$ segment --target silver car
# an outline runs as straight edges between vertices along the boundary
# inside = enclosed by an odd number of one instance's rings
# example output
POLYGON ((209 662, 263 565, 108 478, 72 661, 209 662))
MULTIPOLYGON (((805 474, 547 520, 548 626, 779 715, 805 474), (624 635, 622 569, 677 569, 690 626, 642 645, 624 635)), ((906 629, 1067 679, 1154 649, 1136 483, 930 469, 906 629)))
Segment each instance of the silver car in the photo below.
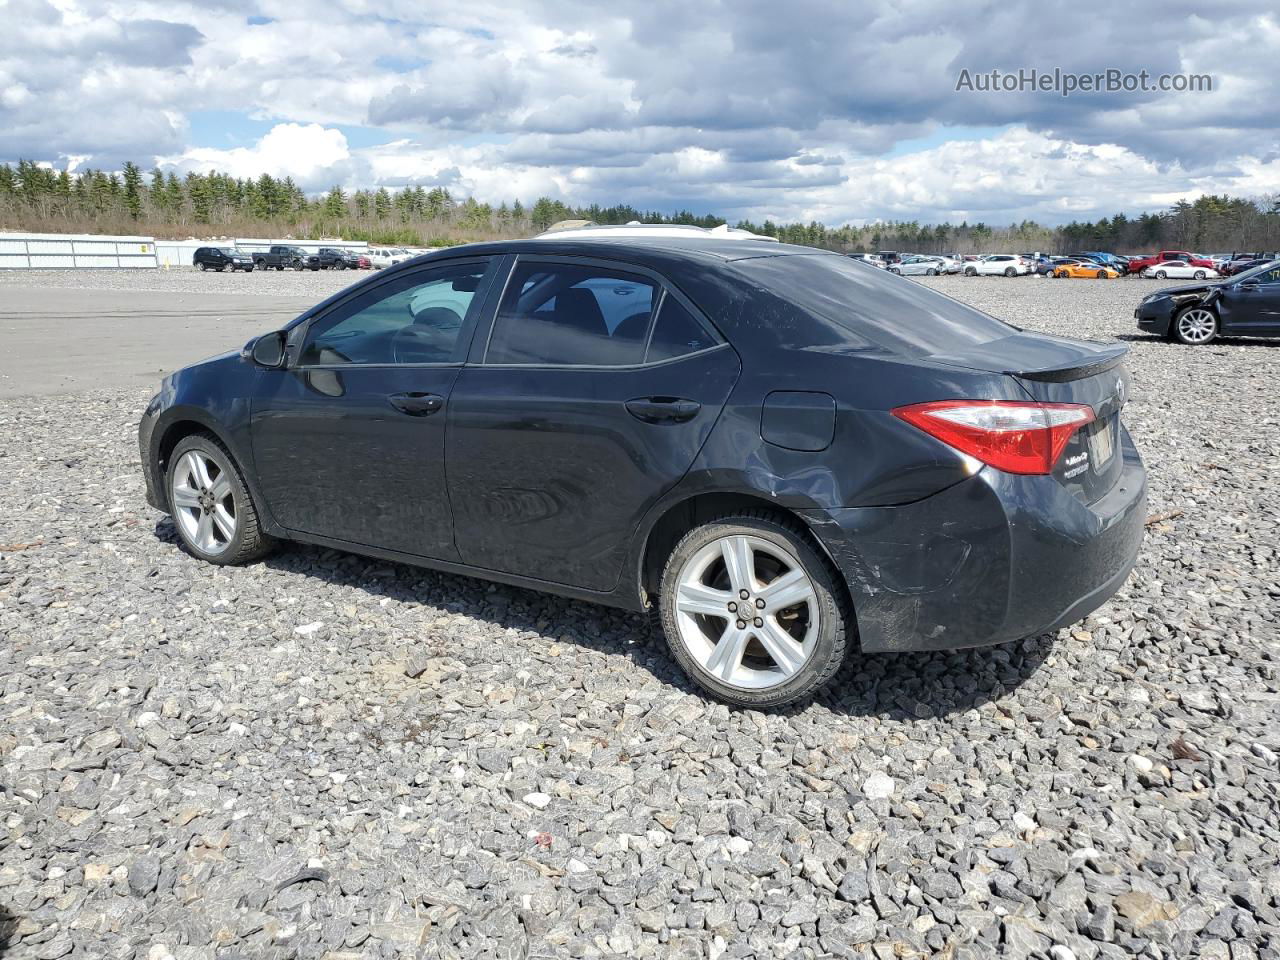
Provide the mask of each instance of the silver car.
POLYGON ((907 257, 896 263, 890 265, 888 269, 893 273, 906 276, 917 275, 935 276, 946 271, 945 270, 939 257, 912 256, 907 257))

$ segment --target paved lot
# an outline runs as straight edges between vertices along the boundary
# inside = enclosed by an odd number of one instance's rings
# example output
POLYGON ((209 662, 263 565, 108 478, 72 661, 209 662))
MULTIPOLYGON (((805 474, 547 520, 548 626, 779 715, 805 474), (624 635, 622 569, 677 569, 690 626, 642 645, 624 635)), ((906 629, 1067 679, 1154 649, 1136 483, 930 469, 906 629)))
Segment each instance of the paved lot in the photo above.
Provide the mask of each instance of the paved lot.
POLYGON ((58 339, 6 332, 5 373, 47 370, 26 396, 0 396, 0 945, 4 959, 73 956, 153 958, 483 956, 817 957, 1251 958, 1280 956, 1280 638, 1280 505, 1276 346, 1240 340, 1191 350, 1136 335, 1131 311, 1146 283, 939 278, 931 284, 1029 328, 1100 338, 1131 337, 1135 391, 1125 416, 1151 469, 1151 525, 1137 571, 1115 599, 1072 629, 983 651, 865 658, 821 701, 788 715, 729 710, 702 699, 678 677, 641 617, 313 548, 289 548, 250 568, 222 570, 197 563, 177 549, 171 525, 143 503, 134 433, 149 371, 243 342, 259 325, 351 277, 174 275, 153 299, 109 289, 119 276, 0 280, 5 316, 19 295, 71 338, 111 324, 95 348, 67 355, 58 339), (150 312, 145 362, 122 339, 133 303, 150 312), (230 282, 292 303, 230 296, 230 282), (71 380, 58 358, 75 355, 86 367, 71 380))

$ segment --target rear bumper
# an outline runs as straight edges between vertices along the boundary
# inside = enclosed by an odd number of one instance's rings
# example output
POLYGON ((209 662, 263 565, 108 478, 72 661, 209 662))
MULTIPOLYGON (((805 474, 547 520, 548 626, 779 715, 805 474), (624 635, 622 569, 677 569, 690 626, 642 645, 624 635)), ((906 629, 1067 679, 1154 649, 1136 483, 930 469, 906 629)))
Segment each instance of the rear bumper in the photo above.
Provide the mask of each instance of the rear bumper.
POLYGON ((1104 603, 1122 585, 1136 561, 1145 523, 1146 481, 1143 465, 1125 430, 1117 454, 1124 458, 1121 475, 1113 489, 1096 503, 1086 505, 1051 478, 1016 476, 988 469, 932 497, 909 505, 807 512, 806 518, 835 560, 851 589, 862 649, 869 652, 942 650, 998 643, 1053 631, 1080 619, 1104 603))

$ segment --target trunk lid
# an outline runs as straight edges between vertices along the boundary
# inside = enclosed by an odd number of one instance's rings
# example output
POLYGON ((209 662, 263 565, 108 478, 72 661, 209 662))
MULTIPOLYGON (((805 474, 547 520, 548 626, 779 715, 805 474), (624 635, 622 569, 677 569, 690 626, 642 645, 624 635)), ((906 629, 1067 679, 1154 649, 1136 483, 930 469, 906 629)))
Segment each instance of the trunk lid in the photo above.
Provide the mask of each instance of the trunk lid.
POLYGON ((1096 419, 1074 434, 1053 470, 1054 478, 1084 503, 1093 503, 1107 493, 1119 478, 1123 460, 1120 449, 1120 415, 1130 393, 1130 376, 1123 362, 1128 349, 1125 345, 1076 340, 1022 331, 1011 336, 929 357, 932 362, 1007 375, 1013 379, 1029 397, 1040 402, 1089 404, 1096 419))

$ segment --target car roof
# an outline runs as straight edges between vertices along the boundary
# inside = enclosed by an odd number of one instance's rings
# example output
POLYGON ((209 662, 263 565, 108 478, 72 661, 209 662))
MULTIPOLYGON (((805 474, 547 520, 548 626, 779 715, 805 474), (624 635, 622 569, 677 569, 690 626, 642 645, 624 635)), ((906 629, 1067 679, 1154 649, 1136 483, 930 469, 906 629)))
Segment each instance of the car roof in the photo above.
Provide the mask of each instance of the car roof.
POLYGON ((656 267, 674 261, 689 263, 726 262, 763 257, 806 255, 842 256, 834 251, 782 243, 759 243, 736 239, 722 239, 700 236, 645 235, 573 237, 574 231, 565 231, 555 236, 530 239, 486 242, 456 246, 424 255, 432 260, 474 255, 530 254, 591 257, 628 260, 641 265, 656 267))

